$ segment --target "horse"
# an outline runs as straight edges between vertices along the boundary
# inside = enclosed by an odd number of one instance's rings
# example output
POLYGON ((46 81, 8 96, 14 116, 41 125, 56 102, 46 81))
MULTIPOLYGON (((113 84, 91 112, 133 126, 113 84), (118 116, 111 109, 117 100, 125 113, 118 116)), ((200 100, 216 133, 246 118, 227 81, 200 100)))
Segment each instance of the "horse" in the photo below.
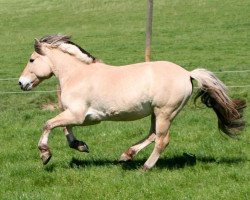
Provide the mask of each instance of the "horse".
POLYGON ((243 117, 243 110, 246 106, 246 101, 237 99, 233 100, 228 96, 227 86, 211 72, 203 68, 199 68, 189 71, 176 64, 166 61, 145 62, 122 66, 111 66, 99 61, 87 51, 71 41, 71 37, 66 35, 57 34, 43 37, 40 39, 35 39, 34 50, 19 79, 19 84, 22 90, 29 91, 44 80, 49 78, 54 75, 58 79, 61 90, 61 100, 63 111, 55 117, 47 121, 44 126, 42 134, 38 143, 38 147, 43 164, 47 164, 51 158, 52 154, 48 145, 48 138, 51 130, 57 127, 63 127, 69 146, 83 152, 88 152, 88 147, 86 143, 82 141, 78 141, 75 137, 72 130, 73 126, 86 126, 96 124, 102 121, 129 121, 151 116, 151 126, 148 134, 145 138, 131 146, 121 154, 120 161, 126 161, 130 160, 140 151, 151 143, 155 143, 153 151, 142 167, 145 170, 151 169, 156 163, 160 155, 170 142, 170 134, 169 129, 172 121, 181 110, 188 100, 193 92, 193 80, 197 80, 198 90, 195 99, 196 100, 200 97, 202 103, 208 107, 213 109, 218 119, 218 128, 227 135, 233 137, 238 135, 245 125, 243 117))

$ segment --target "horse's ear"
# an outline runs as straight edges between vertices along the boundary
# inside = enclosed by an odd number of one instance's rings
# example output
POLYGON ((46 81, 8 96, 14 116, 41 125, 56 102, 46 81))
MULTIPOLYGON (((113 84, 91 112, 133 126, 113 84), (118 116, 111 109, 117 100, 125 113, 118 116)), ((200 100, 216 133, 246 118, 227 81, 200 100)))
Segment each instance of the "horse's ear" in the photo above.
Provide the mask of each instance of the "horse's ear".
POLYGON ((43 51, 42 50, 42 46, 41 42, 37 39, 35 37, 35 41, 34 48, 37 53, 41 55, 45 55, 43 51))

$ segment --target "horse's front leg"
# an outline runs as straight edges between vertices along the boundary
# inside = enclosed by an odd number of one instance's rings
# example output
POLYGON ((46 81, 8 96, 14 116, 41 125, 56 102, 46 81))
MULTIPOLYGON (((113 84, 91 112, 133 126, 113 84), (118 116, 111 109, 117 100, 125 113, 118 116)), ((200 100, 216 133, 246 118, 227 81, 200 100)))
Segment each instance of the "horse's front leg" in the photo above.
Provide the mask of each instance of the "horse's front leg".
POLYGON ((42 135, 41 136, 38 144, 38 148, 40 152, 40 156, 42 160, 43 164, 47 164, 49 161, 52 155, 48 145, 48 141, 49 135, 52 129, 56 127, 63 126, 67 126, 77 124, 82 124, 84 120, 84 113, 73 113, 69 110, 65 110, 65 111, 61 113, 55 117, 47 121, 44 126, 42 135))
MULTIPOLYGON (((69 145, 69 147, 77 150, 81 152, 89 152, 87 144, 85 142, 77 140, 73 134, 72 129, 72 127, 66 126, 68 127, 64 127, 63 130, 69 145)), ((57 90, 58 106, 59 110, 62 112, 64 111, 61 98, 61 89, 60 85, 57 85, 57 90)))
POLYGON ((88 154, 89 150, 89 149, 86 143, 82 141, 77 140, 74 135, 72 131, 72 127, 71 126, 67 126, 63 128, 64 132, 64 133, 66 137, 70 148, 72 148, 77 150, 81 152, 87 152, 88 154))

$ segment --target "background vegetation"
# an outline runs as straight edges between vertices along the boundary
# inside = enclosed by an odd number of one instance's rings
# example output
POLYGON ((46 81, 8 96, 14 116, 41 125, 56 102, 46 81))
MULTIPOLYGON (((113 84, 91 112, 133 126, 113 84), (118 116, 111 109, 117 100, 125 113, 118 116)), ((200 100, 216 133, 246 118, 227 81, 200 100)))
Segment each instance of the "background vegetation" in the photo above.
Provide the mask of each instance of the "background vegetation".
MULTIPOLYGON (((85 154, 69 149, 61 129, 54 129, 50 137, 50 146, 53 152, 53 158, 47 166, 43 166, 38 155, 37 144, 44 122, 58 113, 58 111, 45 111, 41 109, 43 104, 56 102, 56 94, 33 92, 13 94, 5 93, 20 91, 16 79, 1 80, 5 78, 18 78, 33 50, 33 40, 48 34, 62 33, 72 35, 75 42, 105 62, 114 65, 121 65, 144 61, 146 0, 128 0, 124 1, 114 0, 59 0, 42 1, 34 0, 0 0, 0 119, 1 123, 0 138, 1 143, 0 154, 0 199, 167 199, 250 199, 249 180, 250 176, 249 167, 249 127, 247 127, 238 140, 228 139, 219 134, 215 114, 205 107, 195 107, 191 101, 178 116, 171 127, 171 142, 154 169, 146 173, 142 172, 141 167, 152 151, 153 145, 142 151, 131 163, 120 164, 116 161, 122 152, 133 143, 144 137, 149 127, 149 118, 127 123, 117 122, 106 122, 96 126, 75 128, 75 133, 78 138, 87 142, 90 148, 90 154, 85 154), (196 159, 188 156, 182 153, 195 153, 196 159)), ((212 0, 156 0, 154 4, 153 37, 152 46, 152 60, 168 60, 176 63, 189 70, 199 67, 203 67, 215 72, 236 70, 249 70, 250 58, 249 34, 250 30, 250 0, 230 0, 226 1, 212 0)), ((229 86, 248 85, 248 87, 230 87, 230 96, 244 98, 249 103, 249 71, 245 73, 216 73, 229 86)), ((52 77, 33 91, 55 90, 56 79, 52 77)), ((250 114, 248 107, 245 113, 248 122, 250 114)))

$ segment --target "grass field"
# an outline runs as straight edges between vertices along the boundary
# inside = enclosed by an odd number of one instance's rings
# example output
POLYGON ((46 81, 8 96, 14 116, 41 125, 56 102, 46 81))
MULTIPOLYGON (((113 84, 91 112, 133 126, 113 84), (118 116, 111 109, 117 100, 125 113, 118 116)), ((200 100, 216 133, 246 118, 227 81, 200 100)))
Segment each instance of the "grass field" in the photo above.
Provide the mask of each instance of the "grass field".
MULTIPOLYGON (((146 173, 142 171, 141 167, 152 151, 153 145, 138 154, 132 162, 121 164, 117 162, 119 155, 132 144, 145 136, 149 128, 149 118, 131 122, 106 122, 99 125, 87 127, 78 127, 74 129, 76 137, 86 141, 90 148, 90 154, 85 154, 69 149, 61 129, 52 130, 49 144, 54 154, 48 166, 43 166, 39 158, 37 146, 44 122, 58 113, 58 111, 45 111, 41 109, 43 104, 57 101, 55 92, 10 94, 3 93, 20 91, 16 79, 1 80, 5 78, 18 78, 33 50, 34 38, 50 34, 60 33, 72 35, 75 42, 106 63, 120 65, 144 61, 146 0, 129 0, 125 1, 113 0, 59 0, 42 1, 34 0, 0 0, 0 120, 1 124, 0 137, 1 144, 0 153, 0 200, 27 199, 163 199, 250 199, 250 152, 249 125, 242 133, 238 141, 224 137, 218 132, 215 114, 205 107, 195 107, 191 100, 177 117, 171 128, 171 140, 169 146, 153 169, 146 173), (183 153, 196 154, 196 159, 183 155, 183 153)), ((213 71, 250 70, 250 0, 230 0, 226 1, 212 0, 156 0, 154 4, 153 37, 152 44, 152 60, 168 60, 176 63, 189 70, 202 67, 213 71)), ((229 86, 249 85, 246 87, 229 87, 231 97, 244 98, 249 103, 250 98, 249 93, 250 89, 249 72, 243 73, 217 73, 218 77, 229 86)), ((52 78, 33 91, 55 90, 56 79, 52 78)), ((246 119, 249 123, 250 112, 248 107, 245 113, 246 119)))

